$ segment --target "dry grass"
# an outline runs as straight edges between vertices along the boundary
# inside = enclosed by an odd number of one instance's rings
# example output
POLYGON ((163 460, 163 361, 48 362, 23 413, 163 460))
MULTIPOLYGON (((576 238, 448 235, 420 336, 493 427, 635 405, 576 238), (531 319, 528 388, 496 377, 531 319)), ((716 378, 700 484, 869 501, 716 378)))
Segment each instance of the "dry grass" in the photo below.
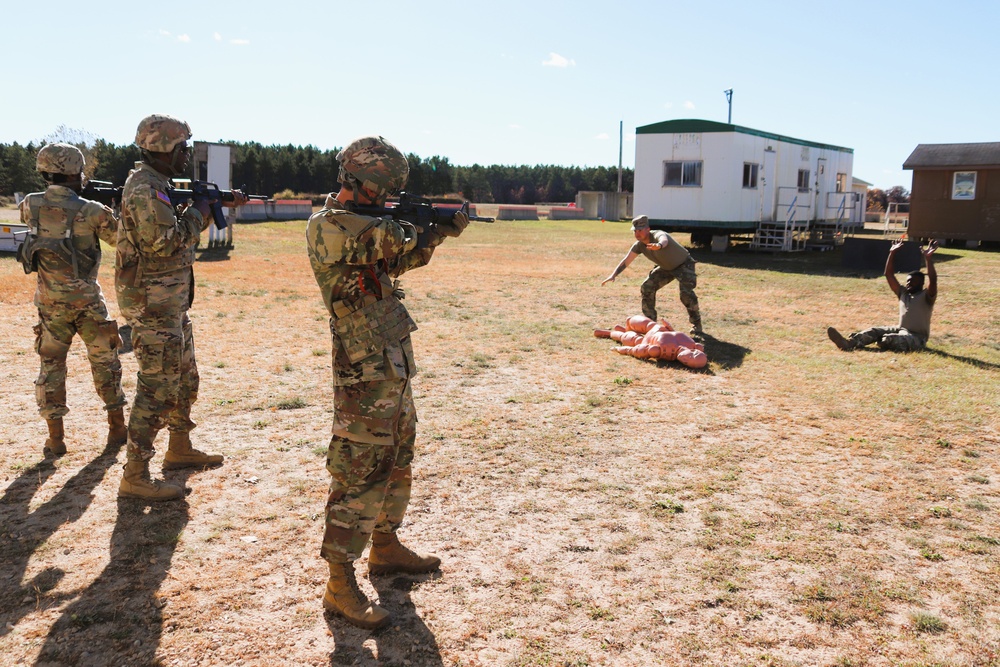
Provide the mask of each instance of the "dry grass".
MULTIPOLYGON (((478 225, 441 248, 430 265, 405 277, 406 303, 418 322, 416 399, 420 416, 414 497, 402 537, 445 560, 440 576, 374 578, 369 587, 397 617, 393 628, 371 635, 322 616, 319 598, 326 575, 318 554, 327 479, 323 466, 331 416, 328 324, 303 251, 303 224, 239 226, 230 259, 198 262, 194 319, 202 380, 194 437, 201 447, 228 455, 224 468, 178 477, 193 489, 186 503, 146 508, 115 499, 122 451, 100 453, 104 428, 79 342, 70 359, 70 454, 52 466, 40 461, 43 426, 33 407, 32 283, 8 257, 0 258, 0 374, 9 411, 0 440, 0 664, 327 665, 988 665, 1000 662, 1000 429, 998 425, 1000 362, 1000 254, 950 249, 938 251, 941 286, 930 350, 922 354, 840 353, 825 339, 825 327, 853 328, 894 321, 894 305, 882 278, 845 274, 838 252, 791 256, 699 255, 699 285, 711 364, 704 372, 620 357, 590 332, 637 312, 643 260, 604 289, 598 283, 628 249, 627 225, 543 222, 478 225)), ((662 315, 684 324, 675 287, 661 294, 662 315)), ((125 357, 128 394, 134 390, 135 360, 125 357)), ((113 302, 107 265, 101 279, 113 302)))

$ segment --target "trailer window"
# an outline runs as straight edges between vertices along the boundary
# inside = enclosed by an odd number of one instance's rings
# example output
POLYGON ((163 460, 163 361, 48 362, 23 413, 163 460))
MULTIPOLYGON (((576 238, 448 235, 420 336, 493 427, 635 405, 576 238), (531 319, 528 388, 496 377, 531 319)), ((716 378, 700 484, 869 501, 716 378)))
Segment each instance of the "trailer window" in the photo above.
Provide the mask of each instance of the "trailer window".
POLYGON ((836 192, 846 192, 846 179, 847 175, 844 173, 838 173, 836 177, 836 192))
POLYGON ((810 170, 799 169, 798 172, 798 179, 797 184, 799 192, 808 192, 810 189, 810 170))
POLYGON ((664 187, 701 187, 702 183, 702 161, 664 161, 664 187))
POLYGON ((744 163, 743 176, 743 188, 748 189, 757 189, 759 165, 755 163, 744 163))

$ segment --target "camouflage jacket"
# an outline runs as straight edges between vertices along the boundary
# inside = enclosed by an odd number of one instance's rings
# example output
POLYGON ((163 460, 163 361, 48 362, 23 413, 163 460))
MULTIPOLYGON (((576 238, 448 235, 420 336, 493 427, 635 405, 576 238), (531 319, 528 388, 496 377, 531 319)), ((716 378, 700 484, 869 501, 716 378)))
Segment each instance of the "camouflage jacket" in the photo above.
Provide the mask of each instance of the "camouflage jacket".
MULTIPOLYGON (((337 314, 345 306, 349 309, 359 306, 366 298, 390 298, 395 288, 394 279, 408 270, 422 266, 429 262, 434 248, 416 250, 416 229, 407 223, 401 224, 388 218, 374 218, 355 214, 345 210, 339 202, 330 198, 325 208, 310 217, 306 232, 309 259, 327 309, 331 316, 331 330, 338 319, 337 314)), ((334 331, 334 385, 345 385, 358 382, 411 377, 416 370, 408 332, 388 343, 382 351, 352 363, 334 331)), ((404 314, 406 309, 398 304, 404 314)))
POLYGON ((65 228, 69 225, 68 211, 77 209, 72 224, 72 247, 77 259, 78 276, 70 262, 51 251, 40 250, 37 255, 37 288, 33 302, 39 307, 62 306, 81 308, 104 299, 97 279, 101 257, 100 239, 112 246, 116 244, 118 222, 110 208, 99 203, 80 198, 72 189, 59 185, 51 185, 42 193, 31 193, 20 203, 20 218, 22 223, 31 227, 37 214, 39 226, 65 228))
POLYGON ((138 162, 123 186, 116 266, 116 279, 130 286, 139 284, 144 275, 189 274, 195 258, 195 249, 201 233, 208 225, 199 211, 192 206, 172 206, 167 192, 172 186, 167 177, 143 162, 138 162))

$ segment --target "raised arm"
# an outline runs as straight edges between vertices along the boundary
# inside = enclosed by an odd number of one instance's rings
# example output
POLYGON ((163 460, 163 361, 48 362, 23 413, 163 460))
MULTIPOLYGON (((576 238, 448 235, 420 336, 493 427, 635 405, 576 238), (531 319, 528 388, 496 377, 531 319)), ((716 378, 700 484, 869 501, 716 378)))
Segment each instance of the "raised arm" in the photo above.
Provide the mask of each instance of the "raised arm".
POLYGON ((601 284, 602 286, 609 282, 613 282, 617 276, 626 269, 639 254, 631 250, 621 261, 614 270, 601 284))
POLYGON ((933 305, 936 299, 937 293, 937 276, 933 261, 933 254, 936 250, 938 246, 936 240, 931 239, 927 248, 922 250, 925 261, 928 280, 926 291, 928 302, 933 305))
POLYGON ((903 246, 904 240, 896 240, 891 247, 886 262, 884 274, 887 281, 894 294, 898 297, 901 287, 895 276, 894 265, 894 254, 903 246))

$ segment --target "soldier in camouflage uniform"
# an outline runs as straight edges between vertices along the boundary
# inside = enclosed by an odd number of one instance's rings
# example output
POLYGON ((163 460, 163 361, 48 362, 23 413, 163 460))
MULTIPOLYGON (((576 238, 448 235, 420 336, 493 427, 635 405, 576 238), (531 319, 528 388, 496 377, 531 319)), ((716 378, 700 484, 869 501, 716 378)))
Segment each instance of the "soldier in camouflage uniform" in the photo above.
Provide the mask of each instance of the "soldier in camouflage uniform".
POLYGON ((852 351, 874 343, 882 350, 903 352, 923 350, 929 337, 931 317, 937 294, 937 276, 933 261, 933 254, 937 248, 937 243, 932 240, 926 249, 921 249, 927 269, 928 286, 924 289, 925 274, 918 270, 910 273, 904 285, 900 285, 895 276, 894 257, 903 244, 902 239, 891 246, 883 274, 899 303, 899 322, 897 326, 872 327, 862 331, 851 333, 846 339, 836 328, 828 327, 827 333, 832 342, 842 351, 852 351))
POLYGON ((643 215, 633 219, 632 229, 636 242, 614 271, 601 284, 611 282, 641 254, 656 265, 641 286, 642 304, 642 313, 653 320, 657 320, 656 301, 657 291, 676 279, 679 283, 680 299, 688 313, 691 325, 690 334, 695 335, 702 333, 701 315, 697 296, 694 290, 697 286, 697 277, 694 258, 667 233, 659 230, 650 231, 648 217, 643 215))
POLYGON ((326 464, 332 478, 326 509, 326 520, 321 555, 329 563, 330 577, 324 597, 324 607, 362 628, 376 628, 387 622, 390 614, 367 598, 357 587, 354 565, 371 538, 369 573, 428 572, 439 568, 440 558, 416 554, 401 544, 396 535, 409 502, 417 418, 409 381, 416 371, 410 337, 416 326, 399 299, 402 295, 394 279, 406 271, 425 265, 445 236, 457 237, 468 224, 468 218, 459 212, 451 225, 441 225, 440 234, 422 235, 418 246, 418 230, 409 223, 351 213, 352 203, 382 206, 386 198, 404 185, 409 171, 406 158, 383 137, 363 137, 352 142, 338 154, 340 191, 327 199, 326 207, 311 217, 306 232, 309 258, 330 317, 333 346, 334 424, 326 464))
MULTIPOLYGON (((170 202, 171 177, 182 176, 189 163, 191 130, 187 123, 167 115, 151 115, 139 122, 135 142, 143 155, 123 187, 115 278, 119 307, 132 328, 132 341, 139 366, 136 394, 128 425, 127 461, 118 496, 155 500, 168 500, 183 497, 182 487, 149 479, 149 461, 154 455, 153 439, 165 425, 169 430, 168 450, 163 463, 165 469, 222 465, 223 456, 206 454, 192 447, 189 434, 195 426, 190 417, 192 403, 197 399, 199 380, 194 351, 192 326, 188 314, 194 295, 193 263, 200 234, 211 224, 210 202, 204 200, 175 207, 170 202)), ((245 198, 237 191, 232 207, 245 203, 245 198)))
POLYGON ((126 400, 121 385, 122 372, 117 350, 120 340, 116 321, 110 318, 97 277, 101 259, 100 239, 113 246, 117 239, 117 221, 111 209, 78 196, 83 187, 84 155, 73 145, 58 143, 44 146, 38 153, 36 167, 48 184, 46 192, 29 194, 20 204, 20 219, 30 230, 18 253, 26 272, 37 272, 37 287, 34 299, 40 322, 33 328, 36 336, 35 348, 41 359, 41 371, 35 383, 36 398, 40 413, 47 423, 49 435, 43 446, 45 455, 60 456, 67 452, 64 439, 63 416, 67 414, 66 395, 67 354, 74 336, 78 333, 85 343, 95 385, 108 413, 109 430, 107 442, 108 447, 123 445, 126 437, 123 410, 126 400))

